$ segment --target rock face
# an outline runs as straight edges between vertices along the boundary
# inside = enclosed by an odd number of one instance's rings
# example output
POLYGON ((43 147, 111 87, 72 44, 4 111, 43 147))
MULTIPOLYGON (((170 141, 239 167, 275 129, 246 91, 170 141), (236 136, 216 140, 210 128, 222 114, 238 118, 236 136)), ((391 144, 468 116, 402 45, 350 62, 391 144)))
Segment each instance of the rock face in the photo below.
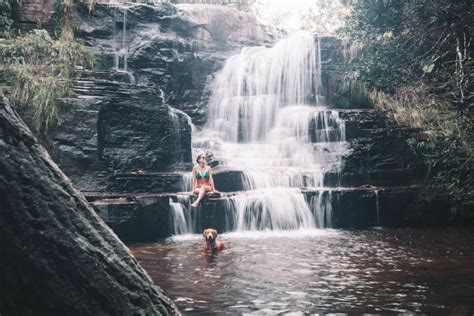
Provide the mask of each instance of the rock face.
POLYGON ((149 171, 178 170, 190 169, 191 127, 186 115, 163 104, 158 95, 138 90, 133 88, 129 97, 115 100, 115 102, 104 105, 99 112, 98 123, 98 158, 108 162, 116 173, 130 173, 140 169, 149 171))
POLYGON ((163 103, 160 91, 141 85, 133 85, 127 82, 127 75, 123 73, 105 72, 93 71, 95 72, 83 72, 81 80, 76 81, 75 89, 79 96, 65 100, 75 109, 66 115, 62 126, 50 132, 52 143, 48 148, 53 158, 78 187, 82 191, 111 191, 117 186, 117 177, 139 173, 148 174, 167 171, 186 170, 191 169, 191 125, 188 115, 163 103))
POLYGON ((344 158, 343 168, 338 175, 327 174, 327 182, 338 180, 340 186, 354 187, 366 184, 383 187, 388 186, 407 186, 423 183, 427 173, 426 166, 418 162, 412 150, 405 141, 416 136, 420 132, 415 129, 390 124, 382 113, 369 109, 367 110, 339 110, 340 117, 345 120, 346 128, 346 138, 352 150, 350 155, 344 158))
POLYGON ((205 119, 207 94, 204 88, 215 72, 221 68, 225 59, 245 46, 251 46, 267 44, 273 40, 272 32, 257 22, 255 17, 228 7, 209 5, 172 5, 168 3, 163 3, 156 6, 149 6, 140 4, 116 5, 97 4, 90 16, 86 7, 82 7, 82 19, 78 24, 77 33, 94 52, 101 57, 104 67, 126 70, 133 74, 137 82, 158 87, 163 91, 166 103, 187 113, 196 125, 202 124, 205 119))
POLYGON ((78 71, 81 77, 74 82, 75 96, 64 101, 75 110, 66 116, 61 127, 51 132, 52 142, 48 149, 54 160, 83 192, 162 192, 166 186, 171 192, 182 186, 182 178, 176 176, 175 172, 191 170, 191 122, 198 125, 205 121, 207 91, 204 87, 227 58, 245 45, 261 45, 272 40, 271 32, 257 22, 254 17, 231 8, 202 5, 185 5, 175 6, 168 3, 151 6, 140 4, 96 4, 91 14, 85 4, 80 3, 77 8, 81 15, 75 23, 77 27, 77 36, 82 39, 89 50, 98 56, 100 69, 78 71), (149 182, 141 180, 146 179, 154 179, 149 182))
POLYGON ((70 181, 51 160, 47 152, 32 135, 24 123, 2 97, 0 101, 0 148, 2 155, 0 162, 0 263, 0 314, 35 315, 69 314, 78 315, 133 314, 180 314, 175 306, 151 280, 122 243, 94 212, 82 194, 73 187, 70 181))
POLYGON ((56 6, 58 2, 57 0, 25 0, 27 1, 16 2, 12 2, 12 9, 14 16, 16 27, 21 28, 27 29, 36 28, 47 28, 52 29, 52 18, 54 14, 56 6))

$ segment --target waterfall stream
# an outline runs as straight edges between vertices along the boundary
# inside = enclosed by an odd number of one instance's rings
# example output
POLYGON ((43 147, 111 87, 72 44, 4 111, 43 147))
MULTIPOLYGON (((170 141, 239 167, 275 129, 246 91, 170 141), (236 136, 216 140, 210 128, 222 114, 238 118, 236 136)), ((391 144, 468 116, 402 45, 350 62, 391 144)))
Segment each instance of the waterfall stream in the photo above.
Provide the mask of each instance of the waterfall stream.
POLYGON ((228 59, 223 68, 217 75, 211 90, 208 122, 202 130, 193 134, 194 151, 212 152, 221 170, 233 170, 242 172, 244 191, 229 197, 234 216, 232 230, 289 230, 322 227, 331 227, 331 196, 323 186, 325 172, 340 170, 341 158, 348 149, 345 139, 345 123, 339 117, 338 112, 327 108, 323 102, 321 83, 321 54, 318 40, 306 33, 299 33, 280 41, 272 48, 260 47, 244 48, 241 53, 228 59), (319 197, 306 202, 301 187, 311 188, 320 192, 319 197))
POLYGON ((126 74, 130 83, 135 84, 136 80, 132 73, 128 69, 129 43, 129 36, 127 36, 127 14, 129 6, 130 5, 121 0, 117 0, 110 1, 114 4, 113 11, 113 20, 114 24, 113 29, 113 55, 114 65, 113 67, 115 71, 126 74), (117 28, 117 24, 121 24, 121 28, 117 28))

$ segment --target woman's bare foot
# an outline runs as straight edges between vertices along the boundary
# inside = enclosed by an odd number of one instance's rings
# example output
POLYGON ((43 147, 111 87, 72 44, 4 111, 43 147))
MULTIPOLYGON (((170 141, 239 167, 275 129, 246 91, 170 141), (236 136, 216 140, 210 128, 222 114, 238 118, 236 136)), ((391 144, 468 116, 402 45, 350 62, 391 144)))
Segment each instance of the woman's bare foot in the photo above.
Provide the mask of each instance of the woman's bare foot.
POLYGON ((195 202, 191 204, 191 207, 195 208, 199 205, 195 202))

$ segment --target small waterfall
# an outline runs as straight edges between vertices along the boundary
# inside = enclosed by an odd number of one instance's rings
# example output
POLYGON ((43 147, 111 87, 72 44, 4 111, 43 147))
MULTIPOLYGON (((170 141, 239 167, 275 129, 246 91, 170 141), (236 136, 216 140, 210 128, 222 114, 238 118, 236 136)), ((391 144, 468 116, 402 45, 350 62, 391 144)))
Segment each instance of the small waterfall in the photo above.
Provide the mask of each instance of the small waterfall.
POLYGON ((239 231, 250 230, 293 230, 302 228, 306 229, 315 228, 314 218, 302 194, 298 194, 297 189, 280 188, 274 189, 266 189, 249 191, 242 195, 235 196, 233 200, 235 207, 235 230, 239 231))
MULTIPOLYGON (((317 54, 317 59, 315 76, 319 79, 319 83, 321 83, 320 79, 322 74, 322 69, 321 52, 320 47, 321 49, 321 44, 320 37, 317 37, 317 49, 318 47, 317 54)), ((322 88, 320 84, 316 87, 316 94, 315 92, 316 98, 316 105, 320 105, 323 104, 324 98, 322 95, 322 88)))
POLYGON ((120 71, 127 71, 128 47, 126 43, 127 34, 126 36, 127 30, 126 26, 127 24, 127 15, 128 9, 125 5, 121 5, 116 8, 114 6, 114 36, 113 40, 114 50, 114 60, 115 70, 120 71), (121 44, 118 42, 116 33, 118 32, 115 28, 116 22, 119 18, 117 12, 121 7, 122 11, 122 35, 121 44))
POLYGON ((330 191, 320 190, 317 195, 311 197, 309 204, 315 215, 316 223, 317 228, 328 228, 333 227, 332 220, 332 192, 330 191))
POLYGON ((273 48, 259 47, 244 48, 241 53, 229 58, 211 86, 212 94, 210 98, 208 122, 202 130, 193 132, 193 144, 195 151, 212 152, 222 168, 242 172, 244 192, 228 198, 228 208, 232 210, 233 230, 287 230, 332 227, 331 192, 323 188, 324 175, 328 172, 337 172, 341 164, 342 156, 348 152, 348 146, 345 140, 345 124, 337 112, 324 106, 321 85, 321 65, 320 42, 304 32, 279 41, 273 48), (300 187, 317 189, 320 194, 307 203, 300 187))
POLYGON ((174 235, 189 234, 194 233, 193 229, 195 226, 195 217, 193 217, 194 213, 189 209, 189 196, 185 195, 178 195, 176 203, 170 198, 169 204, 170 204, 172 211, 172 221, 174 230, 173 233, 174 235))
POLYGON ((185 192, 191 192, 192 188, 192 173, 190 172, 186 172, 182 174, 182 191, 185 192))
POLYGON ((172 129, 175 133, 170 134, 169 142, 174 143, 174 154, 175 152, 174 159, 176 163, 176 168, 181 170, 185 170, 186 163, 185 154, 188 148, 184 148, 183 143, 185 143, 186 137, 187 134, 185 132, 187 128, 191 129, 191 118, 187 114, 180 110, 172 107, 168 106, 169 111, 168 111, 171 124, 173 128, 172 129))
POLYGON ((115 5, 114 9, 114 31, 113 43, 114 55, 114 69, 118 72, 125 73, 128 77, 130 83, 135 84, 135 78, 132 73, 128 71, 128 56, 127 29, 127 18, 128 6, 120 1, 114 1, 115 5), (117 34, 121 31, 116 29, 116 22, 119 18, 117 11, 121 9, 122 13, 122 18, 121 25, 122 23, 121 34, 121 42, 117 38, 117 34))

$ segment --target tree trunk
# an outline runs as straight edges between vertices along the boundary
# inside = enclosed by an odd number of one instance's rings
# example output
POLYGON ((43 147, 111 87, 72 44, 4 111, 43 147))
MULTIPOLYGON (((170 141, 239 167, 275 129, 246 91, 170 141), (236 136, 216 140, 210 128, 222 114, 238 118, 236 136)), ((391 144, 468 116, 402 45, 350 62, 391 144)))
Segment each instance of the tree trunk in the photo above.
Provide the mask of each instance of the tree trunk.
POLYGON ((85 315, 180 314, 175 305, 151 280, 123 244, 95 213, 83 196, 51 160, 47 152, 38 142, 4 97, 0 95, 0 302, 0 315, 49 314, 85 315))

